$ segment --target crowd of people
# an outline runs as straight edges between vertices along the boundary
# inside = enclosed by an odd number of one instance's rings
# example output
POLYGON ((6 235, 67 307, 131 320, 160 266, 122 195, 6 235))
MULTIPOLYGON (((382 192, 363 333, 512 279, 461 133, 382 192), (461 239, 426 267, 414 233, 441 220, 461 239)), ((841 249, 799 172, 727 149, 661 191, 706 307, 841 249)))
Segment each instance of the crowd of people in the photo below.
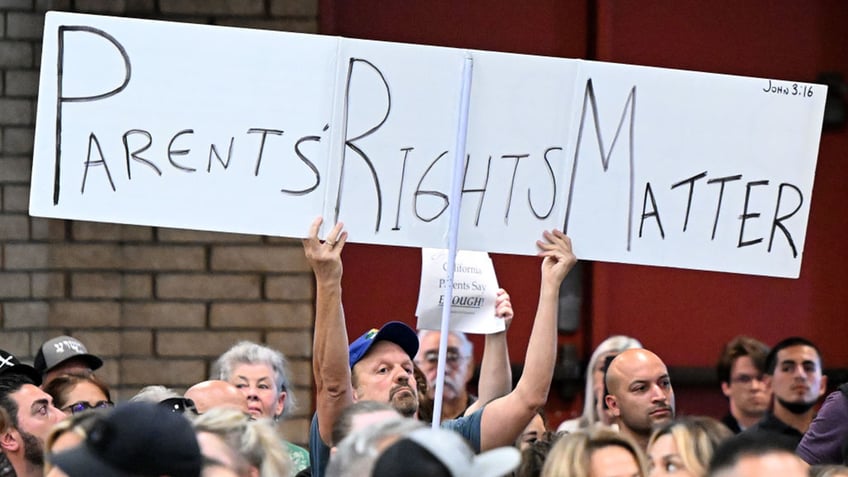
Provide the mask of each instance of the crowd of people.
MULTIPOLYGON (((476 396, 468 389, 475 367, 472 343, 460 332, 448 334, 443 390, 436 390, 440 332, 413 329, 402 322, 390 321, 350 341, 347 334, 341 293, 342 253, 348 234, 337 223, 321 241, 319 218, 302 244, 316 280, 313 368, 316 396, 308 450, 293 444, 280 435, 272 423, 289 415, 296 405, 285 357, 280 351, 253 342, 237 342, 216 361, 211 379, 191 386, 182 395, 161 385, 148 385, 126 403, 115 403, 108 385, 96 376, 104 361, 71 336, 54 337, 41 345, 32 367, 0 349, 0 476, 210 477, 369 476, 663 477, 848 476, 848 384, 828 396, 818 408, 827 386, 820 350, 810 340, 790 336, 771 347, 743 335, 728 342, 717 363, 721 391, 728 399, 728 414, 720 420, 706 416, 677 416, 672 381, 663 359, 630 336, 611 336, 594 350, 587 367, 583 415, 550 430, 543 411, 556 364, 557 304, 560 286, 576 262, 569 238, 558 230, 545 232, 537 244, 542 261, 539 299, 521 375, 513 388, 505 331, 485 337, 476 396), (441 412, 434 415, 435 392, 442 392, 441 412)), ((508 293, 498 291, 495 313, 509 324, 514 316, 508 293)))

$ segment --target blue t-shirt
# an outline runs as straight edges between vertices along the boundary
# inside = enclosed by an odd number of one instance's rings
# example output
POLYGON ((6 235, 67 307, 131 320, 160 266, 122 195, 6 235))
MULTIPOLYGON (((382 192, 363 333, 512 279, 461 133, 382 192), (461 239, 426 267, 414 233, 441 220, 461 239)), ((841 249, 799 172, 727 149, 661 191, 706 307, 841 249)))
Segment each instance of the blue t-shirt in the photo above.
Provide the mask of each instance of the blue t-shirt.
MULTIPOLYGON (((441 422, 441 427, 458 433, 463 436, 473 449, 475 453, 480 453, 481 427, 481 418, 484 407, 469 415, 441 422)), ((312 419, 309 432, 310 461, 313 477, 323 477, 330 455, 330 447, 321 439, 319 429, 317 417, 317 412, 312 419)))

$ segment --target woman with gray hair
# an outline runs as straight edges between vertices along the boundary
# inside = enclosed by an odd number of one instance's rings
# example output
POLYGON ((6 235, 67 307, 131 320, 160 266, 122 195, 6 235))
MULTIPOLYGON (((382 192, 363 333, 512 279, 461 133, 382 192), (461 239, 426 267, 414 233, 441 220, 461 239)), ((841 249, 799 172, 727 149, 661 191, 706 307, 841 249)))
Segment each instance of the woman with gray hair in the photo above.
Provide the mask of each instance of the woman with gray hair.
MULTIPOLYGON (((283 354, 271 348, 248 341, 243 341, 236 344, 218 358, 213 368, 212 379, 219 379, 231 383, 243 393, 247 401, 248 411, 254 419, 266 418, 276 421, 280 418, 291 413, 295 407, 295 396, 288 377, 287 362, 283 354)), ((292 463, 293 475, 309 465, 309 455, 307 450, 285 441, 292 463)))
POLYGON ((267 417, 276 420, 289 413, 295 408, 295 396, 290 390, 290 382, 288 378, 286 358, 279 351, 248 341, 241 341, 220 356, 213 368, 213 378, 229 382, 241 390, 247 399, 249 413, 255 418, 267 417))

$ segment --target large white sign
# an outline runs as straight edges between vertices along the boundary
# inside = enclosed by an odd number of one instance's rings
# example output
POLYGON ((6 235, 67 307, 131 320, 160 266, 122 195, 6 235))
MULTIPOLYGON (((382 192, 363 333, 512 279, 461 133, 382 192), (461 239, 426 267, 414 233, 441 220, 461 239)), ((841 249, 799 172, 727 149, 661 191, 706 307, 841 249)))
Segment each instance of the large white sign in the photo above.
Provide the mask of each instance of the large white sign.
POLYGON ((580 258, 789 277, 799 276, 827 88, 819 85, 565 59, 347 39, 332 37, 50 12, 46 15, 31 194, 30 213, 37 216, 296 237, 305 235, 314 216, 324 215, 326 224, 344 220, 352 241, 445 249, 449 232, 450 194, 457 144, 466 141, 458 234, 460 249, 533 255, 542 229, 565 228, 580 258), (458 137, 464 63, 469 56, 473 65, 467 135, 458 137))

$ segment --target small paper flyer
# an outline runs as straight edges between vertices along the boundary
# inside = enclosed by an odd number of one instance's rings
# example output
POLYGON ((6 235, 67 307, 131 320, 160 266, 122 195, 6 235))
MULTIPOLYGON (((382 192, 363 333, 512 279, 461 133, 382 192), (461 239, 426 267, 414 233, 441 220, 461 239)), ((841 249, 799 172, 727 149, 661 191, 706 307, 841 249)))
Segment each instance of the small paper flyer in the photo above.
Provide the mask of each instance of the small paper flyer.
MULTIPOLYGON (((490 334, 500 332, 505 329, 504 321, 495 316, 495 303, 498 286, 493 264, 488 254, 484 252, 458 251, 455 264, 450 324, 449 330, 475 334, 490 334)), ((416 312, 418 319, 417 328, 422 329, 441 330, 442 312, 448 278, 447 266, 448 258, 448 250, 442 249, 422 248, 422 272, 419 296, 416 312)))

